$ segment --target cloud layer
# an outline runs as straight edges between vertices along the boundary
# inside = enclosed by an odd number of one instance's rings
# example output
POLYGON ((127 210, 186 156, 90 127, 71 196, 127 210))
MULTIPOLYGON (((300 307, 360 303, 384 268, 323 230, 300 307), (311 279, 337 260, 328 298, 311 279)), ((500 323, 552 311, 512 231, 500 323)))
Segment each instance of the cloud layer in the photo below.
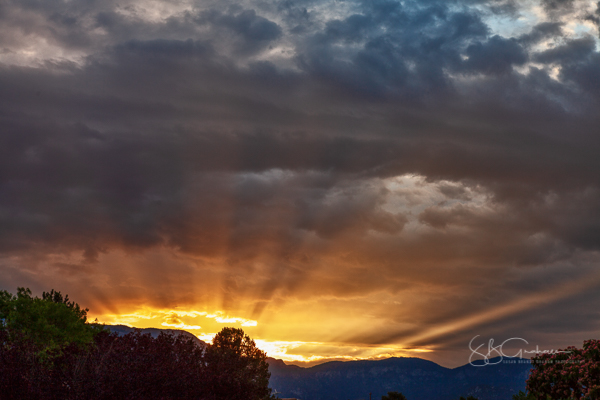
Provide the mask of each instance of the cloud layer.
POLYGON ((0 287, 11 290, 18 286, 66 291, 100 315, 135 313, 136 307, 183 308, 213 314, 218 310, 259 324, 247 329, 263 339, 368 346, 400 345, 436 349, 426 356, 451 363, 474 334, 521 336, 544 345, 577 345, 598 330, 598 266, 600 241, 600 54, 598 50, 599 5, 586 0, 513 2, 500 0, 410 1, 136 1, 30 1, 4 1, 0 10, 0 287))

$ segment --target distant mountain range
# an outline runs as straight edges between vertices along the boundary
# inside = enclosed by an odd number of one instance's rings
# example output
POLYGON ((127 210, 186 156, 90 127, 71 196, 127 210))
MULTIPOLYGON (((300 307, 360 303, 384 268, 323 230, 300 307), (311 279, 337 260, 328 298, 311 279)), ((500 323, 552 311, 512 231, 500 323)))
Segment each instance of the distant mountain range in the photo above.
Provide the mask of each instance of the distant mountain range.
MULTIPOLYGON (((281 398, 296 398, 304 400, 368 400, 370 392, 373 400, 380 400, 381 396, 391 391, 401 392, 410 400, 456 400, 461 396, 471 395, 481 400, 511 400, 513 395, 524 389, 531 365, 524 359, 506 359, 506 363, 476 367, 469 364, 453 369, 443 367, 433 362, 417 358, 388 358, 390 359, 340 362, 329 362, 309 368, 287 365, 281 360, 269 359, 271 375, 270 386, 275 389, 281 398)), ((491 362, 500 361, 494 358, 491 362)))
MULTIPOLYGON (((408 400, 456 400, 461 396, 467 397, 471 395, 481 400, 511 400, 513 395, 524 389, 531 365, 527 359, 506 359, 499 364, 480 367, 475 367, 469 364, 453 369, 443 367, 433 362, 417 358, 396 358, 341 362, 330 362, 307 368, 286 364, 281 360, 268 358, 271 375, 270 384, 280 398, 295 398, 303 400, 368 400, 371 392, 371 400, 380 400, 382 396, 391 391, 398 391, 405 395, 408 400)), ((161 332, 186 335, 194 338, 202 347, 207 344, 185 330, 148 328, 141 329, 142 333, 148 333, 155 337, 161 332)), ((127 334, 135 329, 122 325, 106 325, 110 330, 121 335, 127 334)), ((493 363, 500 359, 489 360, 493 363)))

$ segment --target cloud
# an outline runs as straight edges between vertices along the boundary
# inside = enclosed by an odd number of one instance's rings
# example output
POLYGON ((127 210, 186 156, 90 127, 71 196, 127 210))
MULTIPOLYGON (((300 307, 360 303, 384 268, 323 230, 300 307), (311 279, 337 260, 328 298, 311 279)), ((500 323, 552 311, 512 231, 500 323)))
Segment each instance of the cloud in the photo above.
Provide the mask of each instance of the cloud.
MULTIPOLYGON (((584 277, 596 260, 600 242, 598 141, 599 63, 596 28, 588 17, 596 11, 580 2, 541 2, 536 9, 525 3, 504 1, 386 1, 219 2, 71 2, 7 2, 0 13, 0 216, 0 285, 8 289, 27 285, 45 291, 47 283, 91 303, 106 315, 134 314, 139 304, 161 310, 183 307, 224 311, 211 321, 241 324, 266 340, 303 341, 410 346, 382 341, 404 339, 469 316, 518 302, 535 288, 541 299, 559 281, 584 277)), ((593 324, 568 315, 585 300, 597 302, 590 288, 552 303, 562 314, 556 321, 532 318, 547 307, 514 312, 514 329, 562 331, 568 319, 573 337, 593 329, 593 324)), ((451 348, 468 333, 449 331, 434 343, 441 350, 451 348)), ((166 324, 199 326, 176 313, 166 324)), ((476 327, 501 330, 499 316, 476 327)))
POLYGON ((563 34, 562 27, 563 24, 558 22, 543 22, 536 25, 527 33, 519 37, 520 41, 525 44, 536 44, 543 40, 550 39, 556 37, 562 37, 563 34))
POLYGON ((466 71, 478 73, 483 73, 487 75, 494 74, 504 74, 512 72, 513 65, 522 66, 527 60, 527 55, 515 39, 504 39, 496 35, 489 39, 485 44, 479 43, 470 45, 466 50, 467 61, 464 63, 466 71))
POLYGON ((543 7, 548 11, 558 10, 563 9, 568 9, 573 7, 574 0, 543 0, 542 3, 543 7))
POLYGON ((569 41, 563 45, 541 52, 535 56, 535 61, 543 63, 557 63, 561 65, 567 65, 571 63, 577 63, 594 53, 596 46, 595 40, 590 37, 583 37, 585 38, 576 39, 569 41))
POLYGON ((590 21, 596 25, 598 27, 600 24, 600 4, 598 4, 596 9, 595 12, 591 13, 585 16, 585 19, 590 21))
POLYGON ((263 49, 275 40, 281 37, 282 31, 278 24, 256 14, 255 10, 242 10, 238 13, 223 14, 215 10, 211 10, 200 13, 195 21, 200 24, 209 24, 215 29, 233 33, 235 37, 232 39, 235 43, 235 52, 243 54, 251 54, 263 49))

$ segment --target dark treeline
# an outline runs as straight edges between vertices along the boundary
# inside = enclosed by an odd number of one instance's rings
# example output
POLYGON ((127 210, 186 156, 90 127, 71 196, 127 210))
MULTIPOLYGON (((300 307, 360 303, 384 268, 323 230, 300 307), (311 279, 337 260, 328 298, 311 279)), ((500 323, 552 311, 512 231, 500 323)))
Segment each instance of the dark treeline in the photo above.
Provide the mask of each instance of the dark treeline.
POLYGON ((256 348, 255 344, 241 329, 225 328, 215 337, 212 345, 203 346, 191 337, 161 333, 157 338, 136 331, 120 337, 98 325, 86 323, 86 311, 57 292, 44 293, 43 298, 32 297, 29 290, 20 288, 16 296, 0 290, 0 400, 17 399, 47 400, 54 399, 179 399, 222 400, 257 400, 270 398, 268 366, 265 353, 256 348))

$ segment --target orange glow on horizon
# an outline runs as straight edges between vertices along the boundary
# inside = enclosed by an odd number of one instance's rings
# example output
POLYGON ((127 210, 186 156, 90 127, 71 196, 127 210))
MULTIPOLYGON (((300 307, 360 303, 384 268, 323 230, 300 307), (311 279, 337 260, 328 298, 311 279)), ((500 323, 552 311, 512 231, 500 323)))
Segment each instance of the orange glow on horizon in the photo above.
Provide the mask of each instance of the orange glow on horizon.
MULTIPOLYGON (((369 320, 347 320, 345 326, 338 325, 337 336, 331 335, 331 327, 344 321, 344 317, 337 315, 338 320, 331 319, 323 321, 320 327, 323 340, 306 340, 311 335, 301 332, 296 336, 305 340, 295 340, 292 332, 295 328, 304 326, 306 316, 292 306, 278 316, 283 319, 276 322, 271 314, 263 322, 220 310, 210 311, 200 311, 192 309, 153 309, 147 306, 125 314, 90 314, 90 320, 97 318, 99 322, 109 324, 121 324, 138 328, 184 329, 206 342, 211 342, 215 335, 225 326, 241 327, 268 356, 294 364, 308 366, 336 360, 341 361, 406 357, 436 358, 436 346, 426 345, 433 339, 458 332, 464 332, 491 321, 498 320, 554 302, 594 287, 600 283, 600 274, 564 283, 539 293, 534 293, 488 310, 427 329, 412 335, 389 337, 387 342, 368 344, 352 338, 347 332, 360 333, 359 324, 369 320)), ((318 310, 321 314, 326 311, 318 310)))
POLYGON ((258 347, 270 357, 283 360, 287 363, 309 366, 331 361, 344 361, 374 359, 381 359, 393 357, 410 357, 417 353, 431 353, 433 349, 423 348, 406 348, 396 345, 378 345, 352 344, 337 342, 299 341, 274 340, 254 335, 252 330, 259 325, 258 321, 229 315, 222 311, 209 312, 190 310, 153 310, 146 307, 137 311, 121 315, 92 315, 93 318, 97 318, 99 322, 114 325, 124 325, 141 329, 148 328, 175 329, 186 330, 205 342, 211 342, 218 331, 226 326, 241 327, 253 338, 258 347))

